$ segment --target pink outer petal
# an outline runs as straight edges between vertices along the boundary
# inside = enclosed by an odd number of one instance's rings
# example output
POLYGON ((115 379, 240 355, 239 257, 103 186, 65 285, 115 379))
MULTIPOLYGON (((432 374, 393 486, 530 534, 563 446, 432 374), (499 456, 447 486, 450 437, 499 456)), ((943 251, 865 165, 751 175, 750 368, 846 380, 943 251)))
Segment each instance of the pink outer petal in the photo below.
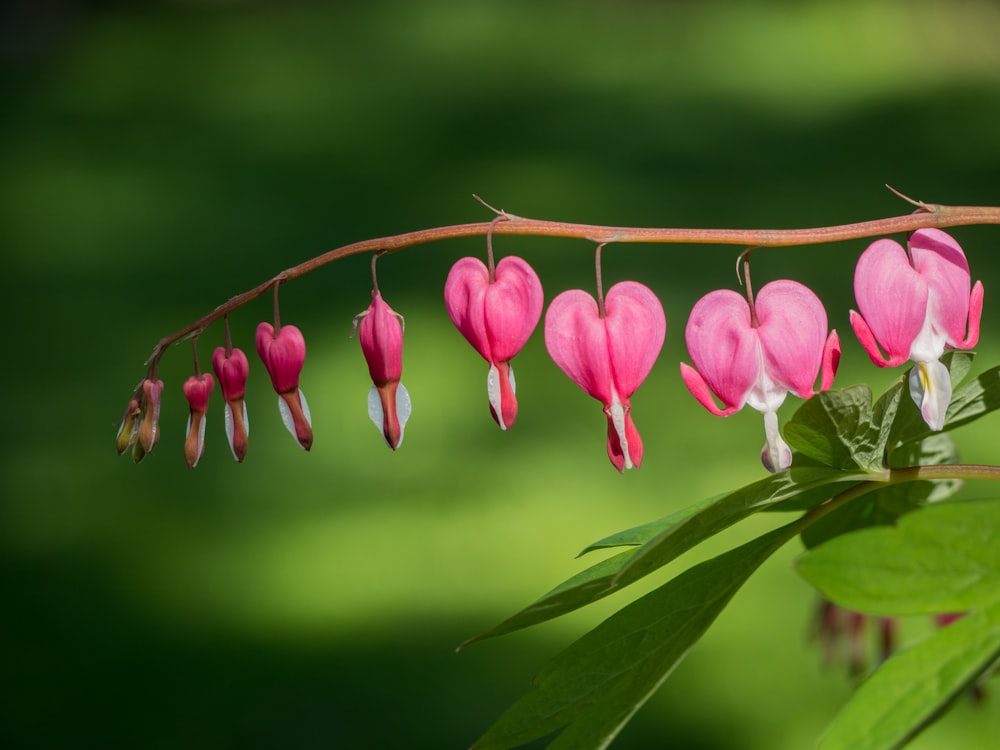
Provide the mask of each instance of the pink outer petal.
POLYGON ((541 316, 544 297, 541 284, 536 274, 527 262, 515 256, 502 258, 495 268, 495 281, 491 283, 486 265, 476 258, 466 257, 456 262, 449 273, 445 286, 445 305, 452 322, 487 362, 496 363, 512 359, 523 347, 533 332, 541 316))
POLYGON ((666 319, 661 305, 655 294, 645 285, 632 281, 625 281, 612 286, 605 297, 605 323, 614 384, 620 399, 626 400, 637 390, 650 372, 662 348, 666 331, 666 319))
POLYGON ((935 327, 947 336, 946 343, 954 347, 965 339, 970 299, 970 273, 966 257, 957 242, 944 232, 936 229, 921 229, 912 234, 909 245, 914 268, 927 282, 929 289, 929 312, 935 327))
POLYGON ((806 399, 813 394, 813 385, 822 365, 827 334, 827 317, 822 304, 813 292, 800 283, 789 280, 779 280, 766 284, 756 296, 755 306, 759 324, 758 330, 766 371, 774 383, 806 399))
POLYGON ((860 328, 851 320, 860 339, 866 330, 886 351, 888 362, 880 364, 870 341, 861 340, 873 362, 882 366, 894 366, 908 359, 913 342, 922 329, 926 316, 929 292, 926 279, 913 269, 902 246, 892 240, 881 239, 872 243, 860 258, 856 267, 854 282, 855 295, 865 326, 860 328))
POLYGON ((849 314, 851 325, 859 341, 874 364, 879 367, 896 367, 909 359, 909 351, 905 355, 897 353, 895 357, 888 359, 884 358, 874 334, 863 317, 852 309, 849 314))
POLYGON ((551 302, 546 313, 544 332, 546 347, 551 357, 570 379, 591 396, 607 406, 612 402, 612 373, 607 336, 604 320, 600 318, 597 304, 594 298, 582 290, 570 290, 561 293, 551 302))
POLYGON ((191 411, 204 414, 207 410, 210 396, 215 387, 215 378, 210 374, 204 373, 199 376, 192 375, 187 379, 183 385, 183 392, 189 403, 191 411))
POLYGON ((488 287, 485 294, 485 325, 493 363, 506 362, 513 358, 525 345, 538 324, 543 307, 544 297, 542 286, 536 274, 529 264, 519 257, 506 256, 495 267, 495 282, 488 287))
POLYGON ((271 324, 263 322, 258 325, 256 336, 256 345, 258 353, 270 375, 274 389, 279 395, 298 390, 300 374, 305 361, 306 349, 303 335, 297 327, 292 325, 282 326, 276 335, 271 324))
POLYGON ((358 337, 374 385, 380 388, 391 382, 398 382, 401 376, 402 364, 403 336, 402 325, 397 315, 378 292, 373 291, 373 300, 367 311, 358 324, 358 337))
POLYGON ((477 258, 465 257, 455 263, 448 274, 444 291, 445 306, 452 322, 478 353, 487 361, 491 362, 491 352, 486 328, 485 313, 485 299, 486 291, 489 286, 489 274, 486 265, 477 258))
POLYGON ((231 401, 244 398, 246 382, 248 377, 249 365, 246 355, 241 349, 235 348, 227 355, 224 347, 218 347, 213 351, 212 366, 219 383, 224 400, 231 401))
POLYGON ((717 406, 713 399, 711 390, 697 370, 682 362, 680 366, 683 383, 695 398, 711 413, 716 416, 728 416, 742 409, 742 403, 729 405, 722 409, 717 406))
POLYGON ((692 309, 685 331, 686 344, 699 378, 694 378, 682 370, 686 384, 696 398, 712 413, 721 416, 733 413, 742 407, 750 390, 758 380, 760 369, 760 358, 757 334, 751 326, 749 306, 742 296, 731 290, 716 290, 702 297, 692 309), (725 409, 720 411, 702 389, 704 383, 723 402, 725 409))
POLYGON ((970 305, 968 327, 968 332, 965 338, 961 341, 955 344, 953 348, 964 349, 968 349, 976 346, 979 339, 984 290, 982 283, 977 281, 972 290, 970 298, 970 305))
POLYGON ((838 369, 841 356, 841 344, 836 330, 830 332, 823 350, 821 370, 821 383, 820 390, 823 391, 829 390, 832 386, 834 378, 838 369))

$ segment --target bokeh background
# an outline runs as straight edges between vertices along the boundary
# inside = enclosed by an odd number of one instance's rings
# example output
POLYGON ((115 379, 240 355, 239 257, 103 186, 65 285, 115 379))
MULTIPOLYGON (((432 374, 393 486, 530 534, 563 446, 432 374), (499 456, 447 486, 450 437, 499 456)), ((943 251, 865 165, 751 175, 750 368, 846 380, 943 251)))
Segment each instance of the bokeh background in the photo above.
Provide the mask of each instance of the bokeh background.
MULTIPOLYGON (((761 421, 756 413, 713 419, 683 390, 677 372, 687 311, 709 289, 735 286, 736 247, 618 246, 604 252, 605 282, 635 277, 655 289, 666 309, 669 336, 659 363, 632 403, 647 452, 642 469, 620 477, 606 460, 601 409, 547 359, 539 331, 516 361, 521 412, 514 430, 502 435, 487 414, 484 364, 451 327, 440 300, 444 278, 457 257, 485 252, 479 238, 415 248, 379 261, 380 288, 406 320, 405 382, 415 403, 404 445, 393 455, 366 418, 368 376, 350 321, 370 300, 368 258, 350 258, 282 287, 282 320, 304 330, 310 351, 301 383, 312 407, 316 441, 308 455, 284 432, 264 369, 251 364, 249 456, 237 466, 226 447, 219 401, 210 409, 207 454, 192 473, 180 453, 187 410, 180 386, 193 367, 187 343, 165 356, 161 445, 139 467, 113 453, 116 423, 155 341, 226 299, 313 255, 356 240, 489 217, 471 193, 518 215, 583 222, 655 226, 802 227, 877 218, 909 211, 883 184, 932 203, 1000 204, 1000 7, 988 0, 712 0, 707 2, 468 0, 329 2, 66 2, 21 0, 3 10, 0 218, 6 336, 0 489, 0 745, 10 748, 458 748, 468 746, 528 685, 547 659, 648 585, 542 627, 453 653, 455 645, 501 620, 588 563, 573 556, 589 542, 760 477, 761 421)), ((808 748, 850 691, 844 671, 825 667, 808 634, 816 599, 790 568, 794 544, 756 575, 693 653, 622 734, 616 748, 808 748)), ((757 252, 754 281, 793 277, 816 288, 846 343, 840 384, 867 380, 880 390, 901 373, 875 371, 853 341, 847 321, 854 262, 866 243, 757 252)), ((580 241, 502 237, 496 252, 522 254, 538 269, 549 299, 565 287, 593 288, 592 246, 580 241)), ((991 289, 1000 288, 1000 233, 988 227, 955 230, 988 294, 979 369, 998 361, 991 289)), ((977 708, 966 702, 914 744, 918 748, 984 748, 1000 731, 995 699, 977 708)), ((691 554, 652 583, 777 523, 774 517, 752 520, 691 554)), ((995 421, 955 434, 968 460, 995 461, 995 421)), ((271 315, 268 297, 232 315, 234 341, 252 354, 254 326, 271 315)), ((217 327, 199 341, 203 365, 223 335, 217 327)))

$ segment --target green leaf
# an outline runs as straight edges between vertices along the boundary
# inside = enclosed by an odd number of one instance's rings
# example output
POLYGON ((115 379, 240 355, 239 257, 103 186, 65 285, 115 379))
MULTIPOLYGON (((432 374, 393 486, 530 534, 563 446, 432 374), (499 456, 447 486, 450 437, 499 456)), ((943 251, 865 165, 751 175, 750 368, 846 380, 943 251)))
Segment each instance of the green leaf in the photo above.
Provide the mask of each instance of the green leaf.
POLYGON ((519 746, 562 730, 550 747, 578 750, 607 747, 623 726, 675 668, 759 565, 793 535, 785 526, 708 561, 696 565, 653 592, 628 605, 555 657, 535 679, 533 689, 508 709, 473 746, 479 750, 500 750, 519 746))
POLYGON ((857 385, 844 389, 820 392, 808 400, 800 407, 784 427, 784 438, 793 449, 828 466, 844 470, 876 470, 881 469, 885 443, 880 440, 880 431, 873 421, 872 392, 867 385, 857 385))
MULTIPOLYGON (((955 493, 962 484, 957 480, 950 479, 890 484, 840 508, 807 528, 801 536, 806 547, 814 547, 828 540, 845 533, 870 526, 891 524, 904 514, 930 503, 943 499, 955 493)), ((957 450, 950 436, 942 433, 932 433, 922 441, 903 446, 892 454, 893 467, 954 463, 958 461, 957 450)))
POLYGON ((572 577, 493 628, 466 641, 460 647, 535 625, 583 607, 627 586, 668 563, 692 547, 750 515, 787 501, 799 501, 808 496, 815 505, 845 487, 861 482, 865 477, 850 476, 829 468, 793 468, 766 478, 728 494, 702 502, 654 522, 615 534, 587 547, 583 552, 613 546, 642 544, 598 563, 572 577))
POLYGON ((991 500, 945 503, 930 506, 903 516, 896 527, 875 527, 840 536, 804 554, 796 563, 802 576, 835 603, 858 611, 885 616, 962 612, 1000 604, 1000 502, 991 500))
POLYGON ((755 513, 769 509, 793 499, 800 502, 807 495, 815 504, 868 478, 863 473, 851 475, 827 467, 815 468, 801 468, 793 465, 791 469, 768 477, 725 496, 703 510, 666 529, 638 549, 635 555, 624 561, 621 571, 612 582, 618 586, 628 585, 670 562, 696 545, 755 513))
POLYGON ((681 510, 651 522, 613 534, 589 545, 580 552, 579 557, 596 550, 622 546, 636 546, 644 544, 662 532, 724 498, 727 494, 720 494, 695 503, 681 510))
POLYGON ((950 702, 970 686, 1000 657, 1000 605, 968 615, 954 622, 920 643, 893 656, 860 686, 829 727, 821 743, 823 750, 880 750, 899 747, 932 722, 950 702))
MULTIPOLYGON (((967 353, 958 358, 958 353, 948 353, 941 360, 952 364, 951 376, 954 390, 943 429, 946 432, 969 423, 1000 408, 1000 367, 990 368, 963 386, 959 386, 959 380, 966 374, 971 358, 967 353)), ((918 408, 907 395, 891 427, 888 442, 890 454, 900 446, 922 439, 933 433, 923 421, 918 408)))

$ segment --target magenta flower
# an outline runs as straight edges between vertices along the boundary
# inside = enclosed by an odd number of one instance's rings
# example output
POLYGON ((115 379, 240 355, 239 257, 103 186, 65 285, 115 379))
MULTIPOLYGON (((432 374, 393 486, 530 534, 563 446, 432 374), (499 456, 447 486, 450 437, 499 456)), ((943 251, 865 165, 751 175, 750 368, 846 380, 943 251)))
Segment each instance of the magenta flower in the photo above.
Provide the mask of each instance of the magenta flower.
POLYGON ((561 293, 550 303, 545 320, 545 341, 549 354, 558 366, 585 392, 602 403, 608 420, 607 449, 611 462, 620 472, 641 465, 643 444, 631 416, 629 399, 647 377, 662 347, 666 330, 665 316, 657 296, 647 287, 637 282, 625 281, 614 285, 604 298, 604 316, 595 298, 583 290, 572 290, 561 293))
POLYGON ((971 277, 965 254, 954 239, 938 229, 921 229, 911 234, 908 251, 891 239, 880 239, 871 244, 862 255, 856 267, 854 286, 860 313, 851 310, 850 318, 853 329, 872 360, 878 367, 895 367, 908 360, 916 363, 909 373, 909 391, 925 422, 933 430, 942 430, 952 391, 949 373, 939 359, 946 349, 969 349, 978 342, 983 300, 983 286, 978 280, 970 292, 971 277), (879 345, 887 352, 884 358, 879 345))
POLYGON ((313 439, 310 412, 304 395, 299 387, 299 378, 306 356, 304 337, 298 328, 292 325, 281 326, 276 332, 271 323, 263 322, 258 325, 256 333, 256 348, 271 378, 273 387, 279 396, 279 408, 284 425, 305 450, 310 450, 313 439))
POLYGON ((226 348, 220 346, 213 351, 212 366, 219 383, 222 394, 226 403, 224 412, 226 433, 233 456, 238 462, 242 462, 246 454, 248 446, 249 423, 245 401, 245 389, 249 371, 249 365, 245 352, 235 347, 227 352, 226 348))
POLYGON ((781 280, 768 283, 759 291, 753 311, 746 298, 732 290, 716 290, 702 297, 692 309, 686 329, 686 342, 694 367, 682 363, 680 367, 684 383, 699 402, 714 415, 727 416, 738 411, 746 404, 764 414, 766 442, 761 455, 762 464, 771 472, 782 471, 791 465, 791 451, 780 435, 776 413, 789 391, 803 398, 812 396, 817 372, 822 371, 821 390, 829 389, 839 363, 840 343, 835 330, 827 336, 827 318, 822 303, 808 288, 794 281, 781 280), (713 395, 723 402, 723 408, 716 406, 713 395))
POLYGON ((368 412, 371 419, 382 433, 389 447, 396 450, 402 442, 405 425, 411 413, 411 402, 406 388, 400 382, 402 365, 403 332, 402 317, 387 304, 377 290, 373 290, 371 306, 355 318, 360 344, 365 357, 373 384, 368 396, 368 412))
POLYGON ((199 375, 192 375, 185 382, 183 386, 184 394, 189 403, 190 412, 187 424, 184 451, 186 461, 190 468, 194 469, 203 454, 206 419, 209 398, 215 387, 215 380, 212 375, 207 373, 199 375))
POLYGON ((445 305, 452 322, 469 342, 490 365, 487 381, 488 395, 491 414, 502 430, 506 430, 514 423, 517 413, 514 376, 510 361, 523 347, 536 327, 543 307, 543 292, 541 284, 533 269, 522 258, 507 256, 498 263, 493 275, 482 261, 471 257, 465 257, 456 262, 449 273, 445 286, 445 305))

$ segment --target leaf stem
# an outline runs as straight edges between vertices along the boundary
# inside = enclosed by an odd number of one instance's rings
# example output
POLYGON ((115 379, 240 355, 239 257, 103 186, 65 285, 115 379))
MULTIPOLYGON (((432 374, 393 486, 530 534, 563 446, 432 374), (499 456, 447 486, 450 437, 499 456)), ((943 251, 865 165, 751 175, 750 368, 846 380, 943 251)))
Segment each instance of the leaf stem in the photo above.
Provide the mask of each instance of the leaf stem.
POLYGON ((1000 481, 1000 466, 973 464, 940 464, 889 469, 879 474, 874 474, 872 479, 853 486, 835 495, 809 511, 787 527, 789 540, 817 521, 850 502, 870 492, 892 484, 899 484, 908 482, 953 479, 1000 481))

